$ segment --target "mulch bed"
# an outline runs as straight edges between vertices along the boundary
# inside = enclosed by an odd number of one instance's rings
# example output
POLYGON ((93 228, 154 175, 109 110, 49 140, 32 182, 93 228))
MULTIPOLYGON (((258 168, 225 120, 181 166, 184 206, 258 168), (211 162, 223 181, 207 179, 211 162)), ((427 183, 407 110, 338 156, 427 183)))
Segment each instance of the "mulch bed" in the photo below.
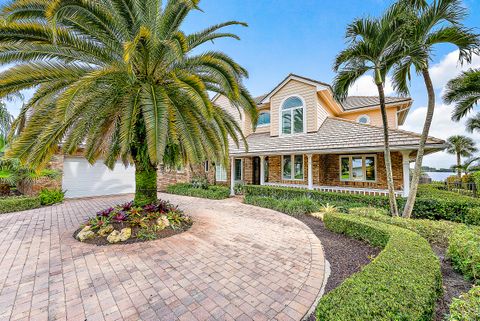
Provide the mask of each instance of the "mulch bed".
MULTIPOLYGON (((188 230, 193 224, 182 224, 182 226, 175 229, 167 228, 163 230, 156 232, 156 239, 166 238, 174 235, 182 233, 188 230)), ((123 245, 144 242, 153 241, 149 239, 140 239, 135 237, 137 233, 140 228, 134 227, 132 230, 132 237, 123 242, 114 243, 117 245, 123 245)), ((96 238, 86 240, 81 243, 97 245, 99 246, 112 245, 107 241, 106 237, 94 237, 96 238)), ((73 233, 73 237, 76 239, 77 234, 83 229, 79 228, 73 233)), ((114 226, 117 231, 126 226, 114 226)))
MULTIPOLYGON (((297 218, 308 226, 320 240, 323 246, 326 258, 330 264, 331 272, 325 288, 325 294, 337 287, 347 278, 353 274, 361 270, 362 267, 370 263, 373 258, 381 252, 380 248, 373 247, 363 242, 348 237, 341 234, 337 234, 326 229, 323 222, 311 216, 304 215, 297 218)), ((445 321, 445 315, 449 313, 449 306, 453 298, 457 297, 462 293, 468 292, 471 288, 473 284, 463 278, 463 276, 455 271, 449 260, 445 258, 445 249, 437 247, 433 247, 434 252, 436 253, 440 260, 443 279, 443 287, 444 291, 443 296, 437 301, 434 321, 445 321)), ((314 313, 306 320, 311 321, 315 321, 315 315, 314 313)))
POLYGON ((436 253, 440 260, 443 280, 443 295, 437 302, 436 306, 435 321, 441 321, 445 320, 445 315, 449 313, 449 306, 453 298, 461 296, 460 294, 468 292, 471 288, 473 284, 465 279, 462 275, 454 271, 453 267, 451 263, 445 256, 445 249, 438 247, 433 247, 434 252, 436 253))
POLYGON ((331 272, 325 288, 325 294, 329 292, 338 286, 346 279, 353 274, 361 270, 362 267, 370 263, 373 258, 381 252, 380 248, 373 247, 366 243, 343 235, 332 232, 326 229, 323 222, 311 216, 304 215, 299 217, 299 220, 306 224, 320 240, 322 244, 326 258, 330 265, 331 272))

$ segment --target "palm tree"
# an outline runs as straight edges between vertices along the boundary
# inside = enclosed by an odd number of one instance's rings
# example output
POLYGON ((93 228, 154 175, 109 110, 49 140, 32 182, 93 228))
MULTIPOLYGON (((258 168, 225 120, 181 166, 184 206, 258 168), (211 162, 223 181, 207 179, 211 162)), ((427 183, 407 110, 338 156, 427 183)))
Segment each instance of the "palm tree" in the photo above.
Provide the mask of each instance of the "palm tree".
MULTIPOLYGON (((449 81, 446 87, 445 93, 443 97, 445 102, 449 104, 455 103, 455 109, 451 119, 457 121, 464 117, 467 113, 471 111, 476 104, 480 101, 480 69, 471 69, 464 72, 457 77, 449 81)), ((479 120, 480 118, 477 114, 476 119, 479 120)), ((478 130, 478 127, 474 128, 478 130)))
POLYGON ((466 123, 466 128, 468 132, 472 133, 475 131, 479 131, 480 129, 480 113, 477 113, 477 114, 469 118, 466 123))
POLYGON ((466 174, 468 174, 475 171, 478 171, 480 167, 480 165, 478 162, 480 159, 480 157, 472 157, 468 159, 464 161, 464 162, 461 166, 455 165, 451 167, 458 172, 459 169, 465 173, 466 174))
POLYGON ((383 124, 384 140, 384 152, 387 180, 389 195, 390 211, 393 216, 398 216, 398 209, 395 195, 389 141, 389 136, 387 116, 386 112, 384 87, 386 75, 394 63, 399 59, 399 55, 402 51, 402 47, 397 38, 396 26, 394 17, 396 16, 396 9, 392 8, 381 17, 377 19, 369 18, 357 19, 347 27, 346 37, 350 42, 348 47, 339 53, 335 60, 334 69, 338 73, 333 82, 333 90, 335 95, 338 100, 342 101, 347 97, 349 88, 353 85, 356 80, 367 73, 372 72, 378 91, 383 124))
POLYGON ((5 148, 7 144, 7 136, 11 128, 14 118, 9 112, 7 108, 5 103, 2 101, 0 101, 0 153, 4 153, 5 148))
POLYGON ((458 135, 454 135, 447 139, 447 143, 448 147, 446 149, 447 153, 451 154, 456 155, 457 163, 456 162, 457 174, 458 178, 461 179, 462 172, 462 168, 461 157, 471 157, 474 153, 478 151, 475 145, 476 145, 474 141, 470 138, 465 136, 458 135))
MULTIPOLYGON (((231 21, 215 25, 193 34, 185 34, 181 29, 184 20, 192 10, 198 10, 199 0, 169 0, 164 4, 159 0, 64 0, 54 1, 18 0, 3 8, 4 21, 0 26, 0 63, 16 65, 0 74, 0 97, 29 88, 36 88, 35 93, 22 110, 21 116, 29 115, 20 136, 14 140, 7 154, 35 167, 43 167, 62 144, 63 152, 73 153, 82 147, 85 158, 91 163, 102 158, 111 169, 118 159, 135 165, 136 192, 134 202, 139 205, 155 202, 157 198, 157 164, 170 162, 197 163, 209 159, 228 165, 228 137, 235 142, 244 139, 239 126, 231 115, 210 101, 208 91, 226 96, 237 109, 242 110, 256 122, 256 105, 242 83, 242 79, 248 76, 247 71, 224 53, 213 51, 200 52, 199 45, 224 37, 239 39, 235 34, 221 31, 225 27, 235 25, 246 26, 242 22, 231 21)), ((20 125, 20 121, 14 124, 13 131, 20 125)))
POLYGON ((461 5, 461 0, 435 0, 430 5, 425 4, 414 7, 409 5, 410 0, 399 0, 399 4, 402 8, 402 12, 399 16, 399 24, 404 25, 401 29, 401 42, 405 44, 406 50, 404 56, 395 67, 393 81, 395 88, 400 94, 409 95, 408 83, 410 79, 410 72, 412 68, 423 77, 428 95, 428 108, 418 149, 408 198, 403 213, 403 217, 410 218, 416 198, 425 148, 433 117, 435 106, 435 94, 429 71, 429 63, 434 46, 444 43, 453 44, 459 48, 460 54, 460 61, 471 59, 472 52, 480 43, 477 35, 471 30, 464 27, 460 24, 465 15, 465 10, 461 5))

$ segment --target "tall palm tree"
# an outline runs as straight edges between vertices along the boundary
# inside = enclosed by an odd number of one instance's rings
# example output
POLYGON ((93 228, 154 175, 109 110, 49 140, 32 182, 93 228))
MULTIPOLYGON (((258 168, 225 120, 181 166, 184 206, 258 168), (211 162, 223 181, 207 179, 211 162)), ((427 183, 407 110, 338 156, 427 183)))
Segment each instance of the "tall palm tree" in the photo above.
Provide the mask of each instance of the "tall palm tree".
POLYGON ((476 145, 474 141, 470 138, 465 136, 459 135, 455 135, 447 138, 447 143, 448 147, 446 148, 447 153, 451 154, 456 155, 457 164, 456 165, 458 178, 461 179, 462 172, 462 168, 461 157, 471 157, 474 153, 478 151, 475 145, 476 145))
MULTIPOLYGON (((218 24, 192 34, 185 34, 181 29, 184 20, 192 10, 198 10, 199 0, 170 0, 163 4, 161 0, 62 0, 54 1, 18 0, 3 8, 4 22, 0 24, 0 63, 16 65, 0 74, 0 97, 28 88, 36 88, 35 94, 21 111, 21 116, 29 114, 25 127, 7 154, 33 166, 40 167, 45 165, 61 144, 64 152, 72 153, 83 147, 84 155, 90 163, 102 158, 111 169, 118 159, 135 165, 136 192, 134 202, 139 205, 155 202, 157 197, 156 173, 158 163, 181 161, 195 163, 210 159, 227 164, 229 136, 237 143, 243 137, 239 126, 231 115, 210 101, 208 91, 225 95, 237 109, 242 110, 256 122, 256 105, 242 83, 242 79, 248 76, 247 71, 224 53, 213 51, 200 52, 198 47, 206 42, 225 37, 239 39, 235 34, 222 31, 223 27, 246 24, 234 21, 218 24)), ((14 123, 14 131, 20 123, 14 123)))
POLYGON ((383 124, 384 142, 384 152, 387 180, 389 195, 390 211, 393 216, 398 216, 398 209, 395 196, 389 140, 389 135, 384 92, 385 78, 393 64, 399 59, 399 55, 402 51, 402 47, 397 38, 397 27, 395 23, 396 9, 392 8, 381 17, 377 19, 371 18, 367 18, 357 19, 347 26, 346 38, 350 41, 348 47, 339 53, 335 60, 334 69, 338 73, 334 80, 333 85, 334 94, 338 100, 342 101, 347 97, 349 89, 358 78, 368 73, 373 73, 374 80, 378 91, 381 112, 383 124))
POLYGON ((7 136, 11 128, 14 118, 9 112, 5 103, 6 102, 0 101, 0 153, 3 153, 7 143, 7 136))
MULTIPOLYGON (((469 112, 480 102, 480 69, 471 69, 464 72, 457 77, 449 81, 446 87, 445 93, 443 97, 445 102, 449 104, 455 103, 455 109, 451 119, 457 121, 464 117, 469 112)), ((477 119, 480 119, 477 114, 477 119)))
POLYGON ((453 44, 458 47, 460 54, 460 61, 465 60, 469 61, 473 50, 478 47, 479 41, 478 37, 473 31, 462 26, 461 22, 465 15, 465 10, 462 6, 460 0, 434 0, 431 4, 414 7, 409 5, 410 0, 399 0, 399 5, 403 8, 399 18, 399 24, 404 26, 401 30, 401 42, 405 44, 405 52, 404 56, 395 67, 393 81, 395 89, 402 94, 408 95, 409 91, 408 84, 412 68, 422 76, 428 93, 428 108, 416 156, 415 166, 412 177, 409 195, 403 213, 403 217, 411 217, 416 198, 425 148, 433 117, 435 106, 435 93, 429 71, 429 65, 434 46, 444 43, 453 44))

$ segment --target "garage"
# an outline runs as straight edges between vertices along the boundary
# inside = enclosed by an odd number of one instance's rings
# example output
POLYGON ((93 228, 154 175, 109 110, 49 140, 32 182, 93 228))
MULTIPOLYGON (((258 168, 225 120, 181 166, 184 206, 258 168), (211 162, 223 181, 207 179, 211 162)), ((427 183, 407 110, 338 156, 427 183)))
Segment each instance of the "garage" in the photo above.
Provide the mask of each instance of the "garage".
POLYGON ((92 166, 85 158, 65 157, 63 165, 63 175, 62 184, 63 190, 66 190, 66 197, 72 198, 121 194, 134 193, 135 187, 135 170, 133 166, 125 167, 122 162, 117 162, 116 167, 112 170, 105 166, 102 161, 97 162, 92 166))

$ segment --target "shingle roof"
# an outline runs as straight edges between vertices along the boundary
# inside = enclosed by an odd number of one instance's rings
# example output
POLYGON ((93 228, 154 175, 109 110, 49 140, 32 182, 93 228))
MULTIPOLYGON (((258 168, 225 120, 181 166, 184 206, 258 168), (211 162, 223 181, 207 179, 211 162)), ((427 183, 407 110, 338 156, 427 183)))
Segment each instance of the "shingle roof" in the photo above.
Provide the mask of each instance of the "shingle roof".
MULTIPOLYGON (((380 102, 378 96, 349 96, 342 104, 345 110, 350 110, 369 107, 379 106, 380 102)), ((385 97, 386 104, 390 104, 402 102, 407 102, 411 101, 411 98, 397 97, 385 97)))
MULTIPOLYGON (((380 149, 384 147, 383 134, 383 129, 380 127, 362 124, 344 119, 330 117, 326 119, 318 131, 314 133, 300 134, 293 136, 287 136, 271 137, 269 133, 253 134, 247 137, 247 141, 249 149, 247 153, 243 147, 230 146, 230 154, 278 153, 320 151, 343 151, 347 149, 380 149)), ((410 147, 414 149, 419 145, 420 135, 402 130, 390 129, 390 144, 393 149, 401 147, 410 147)), ((426 144, 431 148, 439 150, 444 148, 445 141, 430 136, 426 144)))

